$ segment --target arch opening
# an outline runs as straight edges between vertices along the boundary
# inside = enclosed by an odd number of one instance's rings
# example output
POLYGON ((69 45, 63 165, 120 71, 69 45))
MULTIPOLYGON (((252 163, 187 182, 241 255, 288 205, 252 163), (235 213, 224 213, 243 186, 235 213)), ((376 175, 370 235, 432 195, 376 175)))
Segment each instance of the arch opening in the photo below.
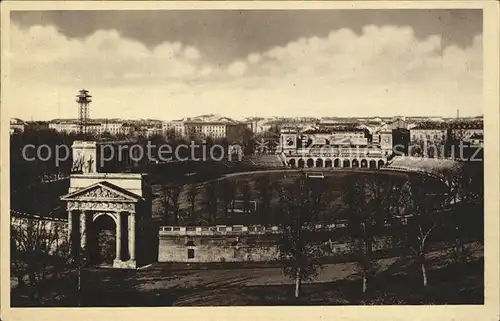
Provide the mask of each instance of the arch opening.
POLYGON ((89 263, 93 265, 100 265, 111 266, 113 265, 113 261, 116 257, 116 224, 114 219, 109 214, 103 214, 95 217, 91 225, 91 228, 88 228, 89 234, 87 238, 88 242, 89 263))

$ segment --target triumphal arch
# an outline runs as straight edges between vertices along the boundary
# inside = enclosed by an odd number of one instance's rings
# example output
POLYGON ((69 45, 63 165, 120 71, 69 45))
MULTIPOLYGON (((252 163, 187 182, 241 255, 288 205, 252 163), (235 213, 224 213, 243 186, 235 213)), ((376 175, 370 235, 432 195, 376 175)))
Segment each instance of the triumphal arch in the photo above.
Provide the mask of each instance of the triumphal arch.
MULTIPOLYGON (((111 236, 107 243, 113 242, 112 253, 114 257, 107 265, 117 268, 135 268, 150 261, 149 249, 153 248, 150 243, 151 227, 151 187, 149 183, 147 174, 138 172, 129 158, 113 155, 115 159, 107 158, 112 167, 102 161, 102 150, 117 147, 124 142, 99 142, 77 141, 72 146, 74 166, 70 178, 69 194, 60 197, 66 204, 68 215, 68 234, 73 255, 84 255, 89 263, 102 264, 98 257, 100 252, 94 250, 104 246, 99 229, 101 221, 107 221, 111 236)), ((127 149, 121 149, 121 153, 128 153, 127 149)))

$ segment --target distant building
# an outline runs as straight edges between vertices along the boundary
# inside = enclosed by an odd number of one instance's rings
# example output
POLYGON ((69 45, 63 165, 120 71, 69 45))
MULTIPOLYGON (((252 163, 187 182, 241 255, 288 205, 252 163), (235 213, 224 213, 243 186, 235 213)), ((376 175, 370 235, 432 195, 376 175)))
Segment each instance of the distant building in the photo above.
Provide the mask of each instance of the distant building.
POLYGON ((193 118, 189 118, 184 121, 186 135, 192 135, 204 137, 223 138, 227 137, 228 131, 228 127, 239 124, 239 123, 229 118, 225 117, 221 117, 217 115, 204 115, 193 118))
POLYGON ((220 138, 226 137, 227 133, 227 123, 213 122, 206 123, 204 122, 185 122, 186 132, 189 134, 193 134, 199 136, 205 137, 220 138))
POLYGON ((147 137, 151 137, 157 135, 161 135, 163 133, 163 129, 158 127, 150 127, 146 128, 146 135, 147 137))
MULTIPOLYGON (((113 135, 124 135, 129 134, 134 131, 134 127, 132 125, 121 122, 114 121, 106 122, 92 122, 87 124, 86 129, 88 133, 99 135, 106 133, 113 135)), ((71 133, 78 133, 80 130, 80 125, 77 121, 73 120, 57 120, 49 122, 49 128, 54 130, 58 132, 70 134, 71 133)))
POLYGON ((439 158, 444 156, 446 152, 445 150, 448 139, 448 127, 446 123, 438 122, 423 122, 410 129, 410 141, 409 152, 410 156, 418 156, 439 158))
POLYGON ((460 141, 469 142, 474 135, 474 139, 476 140, 484 135, 483 120, 474 120, 472 121, 454 121, 449 124, 450 130, 451 130, 450 134, 450 138, 453 140, 460 141))
POLYGON ((447 135, 447 128, 443 126, 417 126, 410 129, 410 141, 415 142, 415 141, 438 142, 445 142, 447 135))
POLYGON ((49 123, 49 129, 53 129, 58 132, 63 133, 67 133, 67 134, 71 133, 75 133, 79 132, 80 128, 79 124, 75 122, 53 122, 49 123))
POLYGON ((272 125, 265 120, 249 120, 251 121, 246 121, 247 126, 253 133, 257 134, 261 134, 266 132, 270 130, 272 126, 272 125))
MULTIPOLYGON (((410 145, 416 147, 416 150, 421 150, 421 155, 427 157, 436 157, 445 156, 457 147, 460 141, 469 145, 476 142, 482 145, 483 129, 483 122, 480 120, 467 120, 461 119, 447 122, 442 121, 438 122, 431 122, 427 121, 410 128, 410 145), (431 147, 435 156, 430 155, 428 151, 431 147), (437 149, 438 154, 435 153, 437 149)), ((413 154, 409 156, 419 156, 413 154)))
POLYGON ((121 122, 109 122, 104 124, 104 131, 109 133, 113 135, 122 134, 124 134, 123 129, 123 123, 121 122))
POLYGON ((399 118, 391 121, 386 124, 387 128, 391 130, 400 129, 408 129, 408 123, 405 119, 401 118, 399 118))
POLYGON ((24 121, 18 118, 14 118, 10 119, 10 134, 12 134, 16 132, 24 132, 25 129, 27 125, 24 121))
POLYGON ((173 121, 163 122, 162 127, 163 134, 166 135, 169 131, 173 131, 176 135, 182 137, 186 135, 184 120, 173 120, 173 121))

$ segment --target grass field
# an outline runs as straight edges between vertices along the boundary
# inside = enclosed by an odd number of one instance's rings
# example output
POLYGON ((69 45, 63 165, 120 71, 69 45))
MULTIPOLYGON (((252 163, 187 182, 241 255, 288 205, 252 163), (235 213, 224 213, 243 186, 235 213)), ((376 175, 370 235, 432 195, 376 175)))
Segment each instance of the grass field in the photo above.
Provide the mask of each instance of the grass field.
MULTIPOLYGON (((401 188, 407 180, 407 175, 403 173, 384 171, 350 170, 323 170, 325 176, 323 180, 325 192, 320 218, 325 222, 331 222, 334 216, 338 218, 344 216, 345 206, 342 198, 345 187, 349 182, 362 176, 369 180, 382 177, 386 179, 391 179, 396 188, 401 188)), ((267 177, 271 185, 269 192, 271 200, 271 210, 266 216, 275 215, 279 206, 279 187, 292 184, 301 171, 289 171, 270 170, 253 172, 228 174, 214 180, 218 182, 225 180, 235 183, 235 200, 242 200, 242 193, 240 187, 246 182, 250 187, 252 199, 259 202, 259 195, 258 180, 267 177)), ((200 182, 195 184, 197 189, 195 211, 194 217, 202 217, 201 223, 207 220, 205 201, 207 197, 207 190, 208 182, 200 182)), ((154 199, 153 204, 153 220, 160 222, 164 212, 164 197, 161 191, 162 185, 156 184, 153 188, 154 199)), ((179 199, 181 224, 193 224, 188 218, 189 206, 187 195, 190 184, 184 185, 180 184, 181 192, 179 199)), ((242 217, 241 213, 230 214, 228 224, 263 224, 262 218, 255 213, 242 217)), ((429 186, 429 191, 442 188, 439 183, 429 186)), ((218 217, 223 217, 221 202, 219 200, 218 209, 218 217)))

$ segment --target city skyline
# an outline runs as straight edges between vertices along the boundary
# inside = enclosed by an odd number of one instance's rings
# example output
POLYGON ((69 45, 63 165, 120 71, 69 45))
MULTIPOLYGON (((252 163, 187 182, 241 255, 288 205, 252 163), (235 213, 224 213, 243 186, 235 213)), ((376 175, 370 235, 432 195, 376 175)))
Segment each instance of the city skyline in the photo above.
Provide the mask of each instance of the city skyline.
POLYGON ((278 115, 293 117, 384 117, 396 115, 406 116, 455 117, 458 108, 462 117, 482 115, 482 19, 480 10, 381 10, 376 12, 335 10, 223 11, 218 10, 168 11, 134 11, 134 15, 121 11, 73 11, 13 12, 11 16, 11 85, 15 91, 23 90, 14 103, 18 106, 12 116, 27 120, 34 119, 74 118, 77 111, 75 95, 84 86, 95 97, 91 107, 91 118, 147 118, 167 120, 213 113, 237 119, 254 116, 271 117, 278 115))

